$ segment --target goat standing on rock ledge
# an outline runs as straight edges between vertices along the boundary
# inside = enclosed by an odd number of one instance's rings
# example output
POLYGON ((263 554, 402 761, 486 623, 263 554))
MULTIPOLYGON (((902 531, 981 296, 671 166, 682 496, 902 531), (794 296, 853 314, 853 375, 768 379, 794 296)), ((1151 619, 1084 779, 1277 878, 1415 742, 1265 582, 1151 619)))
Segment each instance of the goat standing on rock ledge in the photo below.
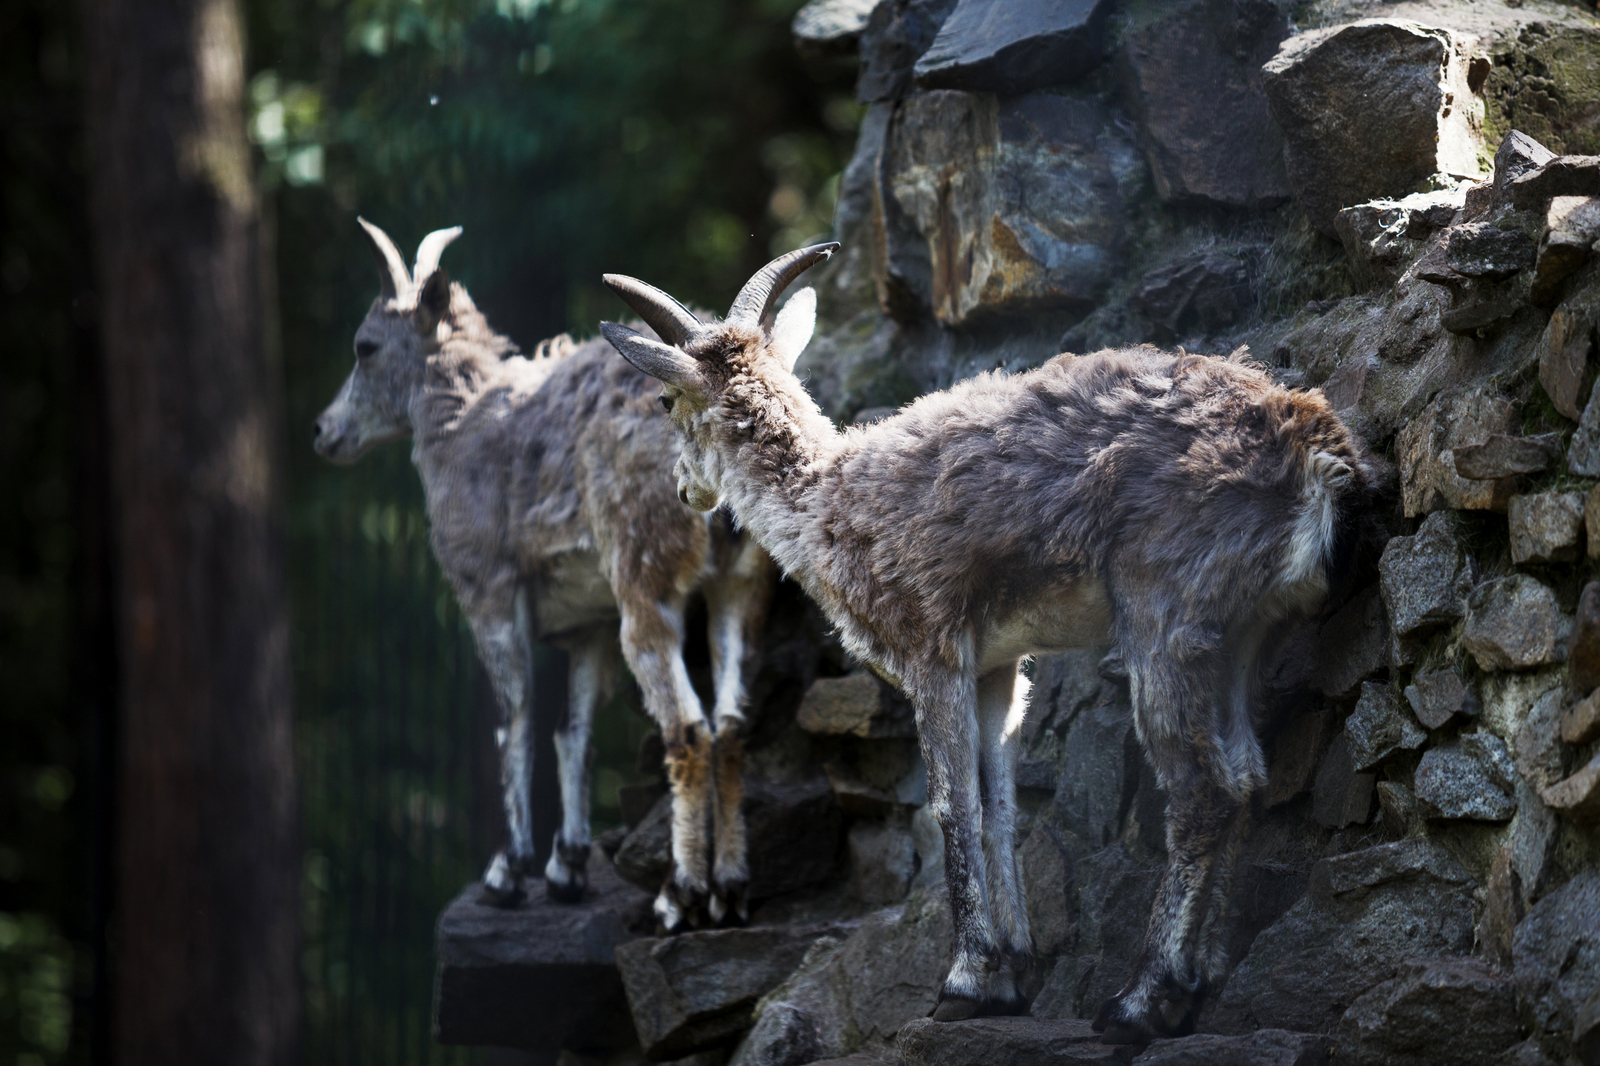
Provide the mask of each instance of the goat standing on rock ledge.
POLYGON ((564 815, 544 877, 550 897, 574 902, 587 884, 591 718, 616 678, 619 646, 664 737, 672 792, 672 868, 656 902, 656 914, 668 932, 700 923, 702 909, 716 922, 747 917, 745 828, 742 813, 742 680, 776 577, 767 554, 718 515, 697 515, 674 499, 666 477, 678 449, 650 379, 615 360, 602 340, 576 344, 563 335, 543 344, 527 359, 492 329, 461 286, 452 284, 437 262, 460 228, 432 232, 420 243, 413 276, 387 234, 361 220, 379 262, 382 290, 355 336, 356 365, 333 403, 316 419, 315 447, 328 460, 350 464, 376 444, 409 436, 425 492, 433 549, 467 617, 505 718, 498 735, 509 841, 484 874, 485 897, 504 906, 520 900, 535 856, 530 821, 532 642, 536 638, 570 652, 569 705, 555 738, 564 815), (697 588, 707 599, 715 690, 714 712, 707 718, 682 661, 686 600, 697 588))
POLYGON ((739 521, 822 606, 850 651, 911 697, 928 772, 929 807, 941 826, 955 933, 954 956, 933 1016, 945 1020, 1024 1011, 1016 979, 1031 966, 1032 945, 1013 846, 1017 737, 1027 694, 1018 667, 1025 656, 1114 641, 1126 663, 1138 736, 1167 796, 1167 862, 1136 972, 1095 1023, 1107 1042, 1136 1042, 1189 1031, 1207 985, 1225 974, 1223 931, 1230 880, 1248 819, 1248 798, 1266 779, 1252 712, 1265 654, 1291 620, 1317 610, 1352 550, 1357 516, 1378 484, 1371 463, 1320 394, 1290 392, 1243 364, 1146 348, 1054 359, 1028 374, 982 374, 869 426, 838 432, 791 372, 814 327, 815 295, 803 289, 773 318, 776 298, 800 273, 838 247, 829 243, 772 261, 744 287, 724 323, 704 325, 668 295, 632 278, 605 279, 669 344, 607 322, 601 331, 632 364, 666 383, 662 396, 684 441, 676 472, 680 497, 699 510, 727 503, 739 521))

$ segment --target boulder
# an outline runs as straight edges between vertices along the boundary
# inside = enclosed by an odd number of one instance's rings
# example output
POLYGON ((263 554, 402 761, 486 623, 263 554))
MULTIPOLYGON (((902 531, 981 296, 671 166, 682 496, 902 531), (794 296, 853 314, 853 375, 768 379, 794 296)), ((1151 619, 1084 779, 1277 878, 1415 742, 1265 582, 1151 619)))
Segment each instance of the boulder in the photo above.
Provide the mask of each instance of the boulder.
POLYGON ((1539 381, 1556 408, 1564 416, 1575 421, 1581 417, 1580 403, 1594 385, 1588 366, 1593 346, 1592 323, 1589 315, 1576 308, 1561 306, 1554 310, 1539 343, 1539 381))
POLYGON ((1033 936, 1036 955, 1047 958, 1055 956, 1068 946, 1074 932, 1070 905, 1066 894, 1074 888, 1075 869, 1071 847, 1078 841, 1050 825, 1040 821, 1019 843, 1017 849, 1017 864, 1023 885, 1030 930, 1033 936))
POLYGON ((1455 532, 1455 518, 1449 511, 1434 511, 1419 526, 1414 536, 1390 538, 1380 559, 1380 587, 1391 631, 1398 639, 1412 638, 1435 626, 1452 624, 1465 614, 1467 597, 1473 586, 1471 563, 1455 532))
POLYGON ((878 0, 812 0, 797 12, 791 24, 791 30, 797 49, 802 56, 812 60, 837 58, 852 55, 858 50, 860 37, 878 0))
POLYGON ((1144 760, 1133 725, 1131 706, 1120 702, 1100 705, 1077 715, 1066 735, 1058 787, 1049 813, 1052 821, 1097 849, 1121 836, 1125 811, 1138 783, 1144 760))
POLYGON ((1600 754, 1596 754, 1586 766, 1562 781, 1542 790, 1539 795, 1543 803, 1580 827, 1589 828, 1600 824, 1600 754))
POLYGON ((1047 94, 1001 99, 985 94, 935 90, 909 98, 897 112, 889 133, 883 166, 884 289, 909 292, 945 326, 962 326, 1025 312, 1088 310, 1097 300, 1118 266, 1123 224, 1118 176, 1136 167, 1131 148, 1111 126, 1109 118, 1093 100, 1047 94))
POLYGON ((1562 458, 1560 434, 1551 433, 1530 437, 1493 434, 1480 444, 1452 448, 1455 469, 1460 476, 1474 480, 1495 480, 1517 475, 1541 473, 1562 458))
POLYGON ((956 0, 885 0, 875 5, 859 34, 861 64, 856 90, 858 101, 867 104, 896 101, 911 87, 912 70, 916 61, 932 43, 944 21, 956 5, 956 0))
POLYGON ((1462 478, 1454 468, 1454 448, 1486 442, 1492 435, 1508 433, 1515 413, 1513 403, 1478 386, 1449 389, 1440 392, 1415 420, 1401 427, 1394 442, 1399 459, 1403 505, 1407 518, 1422 515, 1444 508, 1503 511, 1515 486, 1511 478, 1487 481, 1462 478))
POLYGON ((1348 733, 1341 731, 1329 747, 1317 772, 1314 789, 1313 816, 1318 824, 1328 828, 1338 829, 1353 824, 1366 824, 1371 814, 1375 774, 1356 771, 1351 753, 1351 745, 1348 733))
POLYGON ((1213 250, 1190 256, 1150 272, 1140 279, 1132 294, 1132 302, 1142 309, 1156 328, 1157 336, 1167 342, 1195 331, 1209 335, 1233 323, 1251 306, 1250 270, 1238 255, 1213 250))
POLYGON ((796 715, 796 724, 808 733, 869 738, 916 738, 915 716, 909 702, 894 689, 866 670, 843 677, 816 679, 807 690, 796 715))
POLYGON ((874 906, 896 903, 904 899, 916 870, 916 853, 907 815, 881 820, 859 820, 849 828, 847 840, 848 866, 852 893, 862 902, 874 906))
POLYGON ((1400 976, 1380 984, 1357 999, 1339 1022, 1336 1061, 1362 1066, 1456 1066, 1461 1063, 1488 1062, 1517 1042, 1519 1036, 1514 985, 1510 977, 1473 958, 1446 957, 1410 959, 1402 966, 1400 976))
POLYGON ((1600 155, 1583 156, 1560 156, 1515 177, 1507 185, 1511 201, 1517 208, 1525 210, 1542 208, 1557 196, 1575 196, 1586 197, 1600 195, 1600 155))
POLYGON ((1488 582, 1474 590, 1468 601, 1468 618, 1463 634, 1463 642, 1482 670, 1522 669, 1564 661, 1571 623, 1560 611, 1552 590, 1528 575, 1515 574, 1488 582))
POLYGON ((1485 222, 1464 222, 1447 229, 1443 247, 1445 266, 1456 275, 1473 278, 1487 278, 1498 282, 1534 265, 1537 243, 1525 232, 1516 228, 1504 228, 1485 222))
POLYGON ((1221 4, 1187 2, 1127 35, 1119 54, 1119 73, 1141 134, 1141 142, 1158 195, 1165 202, 1183 205, 1257 209, 1281 204, 1290 194, 1282 158, 1283 136, 1271 116, 1261 84, 1261 68, 1288 34, 1288 21, 1277 6, 1262 0, 1230 0, 1221 4))
POLYGON ((846 924, 818 923, 690 932, 673 937, 641 939, 618 945, 615 954, 641 1050, 653 1061, 665 1061, 724 1044, 750 1025, 755 1001, 790 976, 812 945, 823 936, 841 937, 851 930, 846 924))
MULTIPOLYGON (((1569 686, 1577 695, 1585 695, 1600 685, 1600 582, 1587 582, 1581 593, 1568 644, 1567 662, 1569 686)), ((1600 539, 1600 526, 1595 526, 1594 539, 1600 539)))
POLYGON ((1567 455, 1568 467, 1572 473, 1587 477, 1600 477, 1600 379, 1597 379, 1579 421, 1579 425, 1571 440, 1567 455))
POLYGON ((540 883, 530 883, 528 899, 516 908, 500 908, 479 903, 480 885, 470 885, 442 912, 437 925, 438 966, 435 987, 435 1036, 442 1045, 483 1045, 553 1052, 564 1050, 607 1055, 635 1043, 621 979, 613 957, 615 948, 638 938, 630 929, 649 913, 650 896, 621 881, 600 854, 589 863, 590 883, 583 900, 573 905, 549 901, 540 883))
POLYGON ((1330 1061, 1331 1039, 1322 1034, 1292 1032, 1280 1029, 1266 1029, 1243 1035, 1198 1034, 1176 1039, 1158 1039, 1134 1060, 1137 1066, 1325 1066, 1330 1061))
MULTIPOLYGON (((1489 188, 1489 204, 1501 208, 1513 200, 1513 184, 1517 178, 1538 170, 1557 158, 1557 154, 1519 129, 1512 129, 1497 148, 1489 188)), ((1472 212, 1470 217, 1477 218, 1479 212, 1472 212)))
POLYGON ((1600 691, 1592 693, 1575 704, 1564 713, 1560 725, 1560 734, 1563 741, 1573 745, 1580 745, 1589 743, 1600 737, 1600 691))
POLYGON ((959 1022, 943 1023, 924 1018, 908 1021, 900 1030, 896 1043, 904 1066, 1044 1066, 1055 1063, 1128 1063, 1133 1059, 1134 1047, 1103 1045, 1087 1020, 1051 1021, 1026 1017, 1010 1018, 985 1018, 959 1022))
POLYGON ((915 62, 914 81, 924 89, 956 89, 1014 94, 1083 80, 1099 63, 1101 29, 1111 6, 1110 0, 1054 0, 1048 3, 1018 4, 1002 0, 959 0, 927 51, 915 62))
POLYGON ((1405 688, 1405 696, 1420 723, 1431 730, 1441 728, 1458 714, 1475 715, 1478 710, 1477 695, 1458 670, 1452 667, 1419 671, 1413 676, 1413 683, 1405 688))
POLYGON ((1516 930, 1512 946, 1513 966, 1521 1021, 1551 1056, 1565 1062, 1578 1020, 1600 988, 1600 871, 1591 865, 1580 870, 1567 884, 1547 895, 1531 908, 1516 930))
POLYGON ((1567 769, 1566 750, 1558 733, 1564 694, 1560 688, 1554 688, 1540 696, 1528 711, 1513 738, 1514 761, 1521 778, 1536 790, 1548 787, 1564 777, 1567 769))
POLYGON ((1550 306, 1557 302, 1564 288, 1564 282, 1589 259, 1593 246, 1600 237, 1600 196, 1557 196, 1552 199, 1546 210, 1546 225, 1539 242, 1530 295, 1532 302, 1540 306, 1550 306))
POLYGON ((1320 860, 1312 869, 1308 894, 1257 936, 1230 976, 1211 1019, 1211 1026, 1221 1032, 1245 1032, 1257 1028, 1281 1028, 1311 1032, 1329 1032, 1352 1003, 1373 986, 1397 976, 1406 959, 1425 954, 1461 954, 1473 945, 1472 878, 1437 841, 1416 837, 1320 860))
POLYGON ((1526 563, 1544 564, 1577 561, 1583 528, 1585 495, 1580 493, 1545 492, 1537 494, 1512 496, 1508 505, 1512 560, 1519 565, 1526 563))
POLYGON ((1273 739, 1268 771, 1268 783, 1262 799, 1269 808, 1281 805, 1312 789, 1318 769, 1324 760, 1324 752, 1335 723, 1334 715, 1325 709, 1301 711, 1288 721, 1273 739))
POLYGON ((1345 724, 1352 764, 1357 773, 1371 771, 1398 752, 1418 749, 1427 741, 1426 734, 1400 705, 1387 684, 1364 683, 1361 687, 1360 698, 1345 724))
POLYGON ((1263 85, 1271 110, 1285 136, 1285 160, 1290 187, 1315 226, 1330 236, 1337 236, 1333 221, 1339 209, 1378 198, 1404 195, 1434 174, 1476 175, 1481 133, 1468 106, 1446 106, 1447 99, 1469 101, 1468 71, 1471 42, 1447 31, 1394 20, 1369 19, 1341 26, 1305 32, 1287 39, 1263 69, 1263 85))
POLYGON ((1414 786, 1420 809, 1429 818, 1501 822, 1509 820, 1517 811, 1513 760, 1504 742, 1491 734, 1475 733, 1462 736, 1456 741, 1425 752, 1415 773, 1414 786))
POLYGON ((1392 286, 1422 248, 1423 242, 1451 223, 1465 202, 1465 190, 1456 189, 1411 194, 1398 200, 1379 199, 1341 209, 1334 218, 1334 228, 1346 252, 1357 283, 1364 288, 1392 286))

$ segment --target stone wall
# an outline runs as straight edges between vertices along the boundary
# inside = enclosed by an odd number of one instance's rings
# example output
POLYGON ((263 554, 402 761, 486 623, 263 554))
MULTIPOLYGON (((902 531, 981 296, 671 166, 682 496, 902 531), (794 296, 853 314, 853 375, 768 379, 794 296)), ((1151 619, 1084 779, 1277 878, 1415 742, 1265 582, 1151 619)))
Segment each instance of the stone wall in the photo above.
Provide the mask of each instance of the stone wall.
MULTIPOLYGON (((1259 360, 1290 385, 1320 388, 1392 470, 1392 487, 1357 582, 1287 640, 1262 717, 1271 768, 1235 893, 1229 978, 1210 997, 1197 1036, 1143 1050, 1137 1062, 1303 1062, 1600 1064, 1600 582, 1600 388, 1595 370, 1600 268, 1600 79, 1600 24, 1592 8, 1533 0, 1318 0, 1292 9, 1266 0, 817 0, 796 19, 802 46, 812 56, 858 57, 864 118, 835 219, 843 252, 817 274, 822 327, 799 370, 840 422, 869 417, 976 371, 1025 369, 1058 353, 1147 342, 1259 360)), ((1128 977, 1163 859, 1162 799, 1140 754, 1118 665, 1098 649, 1037 660, 1022 765, 1020 855, 1038 951, 1032 1018, 930 1028, 924 1021, 949 957, 941 855, 904 701, 841 658, 813 611, 794 603, 768 641, 778 678, 759 694, 750 806, 758 904, 750 930, 654 941, 636 917, 611 923, 639 1047, 619 1054, 742 1066, 791 1066, 852 1056, 859 1062, 1128 1061, 1134 1052, 1099 1047, 1083 1023, 1128 977)), ((664 802, 647 789, 633 803, 635 827, 605 843, 622 877, 653 890, 665 860, 664 802)), ((616 1057, 571 1039, 522 1043, 616 1057)))

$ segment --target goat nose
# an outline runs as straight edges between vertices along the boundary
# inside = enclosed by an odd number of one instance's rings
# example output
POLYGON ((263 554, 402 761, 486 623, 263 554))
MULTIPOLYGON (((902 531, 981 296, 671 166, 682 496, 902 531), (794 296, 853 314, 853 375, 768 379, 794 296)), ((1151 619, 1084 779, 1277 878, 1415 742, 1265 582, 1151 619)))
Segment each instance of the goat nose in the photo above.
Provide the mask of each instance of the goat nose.
POLYGON ((689 503, 689 497, 686 487, 680 486, 678 490, 678 495, 681 502, 687 506, 689 503))
POLYGON ((321 417, 319 417, 313 421, 313 443, 321 438, 324 429, 321 417))

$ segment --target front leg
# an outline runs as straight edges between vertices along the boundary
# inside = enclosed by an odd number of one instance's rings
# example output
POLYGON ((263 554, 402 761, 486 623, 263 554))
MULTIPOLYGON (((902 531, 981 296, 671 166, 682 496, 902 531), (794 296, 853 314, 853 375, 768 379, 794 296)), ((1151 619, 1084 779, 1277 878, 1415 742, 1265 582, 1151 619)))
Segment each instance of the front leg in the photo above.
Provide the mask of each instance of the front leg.
POLYGON ((581 899, 588 882, 586 868, 590 850, 590 772, 593 757, 592 746, 593 721, 597 708, 607 699, 616 670, 616 640, 608 626, 594 631, 569 649, 568 708, 554 736, 560 782, 562 817, 545 870, 546 894, 558 902, 575 902, 581 899))
POLYGON ((458 590, 484 666, 494 688, 502 719, 494 734, 500 758, 501 782, 507 829, 506 845, 493 857, 483 876, 483 900, 495 906, 513 906, 523 898, 525 877, 532 872, 535 850, 532 837, 531 800, 531 726, 532 660, 529 617, 525 596, 512 580, 505 580, 489 590, 458 590))
POLYGON ((1025 1014, 1029 1005, 1016 984, 1033 966, 1033 941, 1029 926, 1021 878, 1015 855, 1016 790, 1015 777, 1019 735, 1026 709, 1029 685, 1014 663, 979 679, 977 696, 980 738, 980 772, 982 799, 982 840, 986 862, 987 884, 994 923, 1001 940, 1004 964, 989 977, 984 1013, 990 1015, 1025 1014))

